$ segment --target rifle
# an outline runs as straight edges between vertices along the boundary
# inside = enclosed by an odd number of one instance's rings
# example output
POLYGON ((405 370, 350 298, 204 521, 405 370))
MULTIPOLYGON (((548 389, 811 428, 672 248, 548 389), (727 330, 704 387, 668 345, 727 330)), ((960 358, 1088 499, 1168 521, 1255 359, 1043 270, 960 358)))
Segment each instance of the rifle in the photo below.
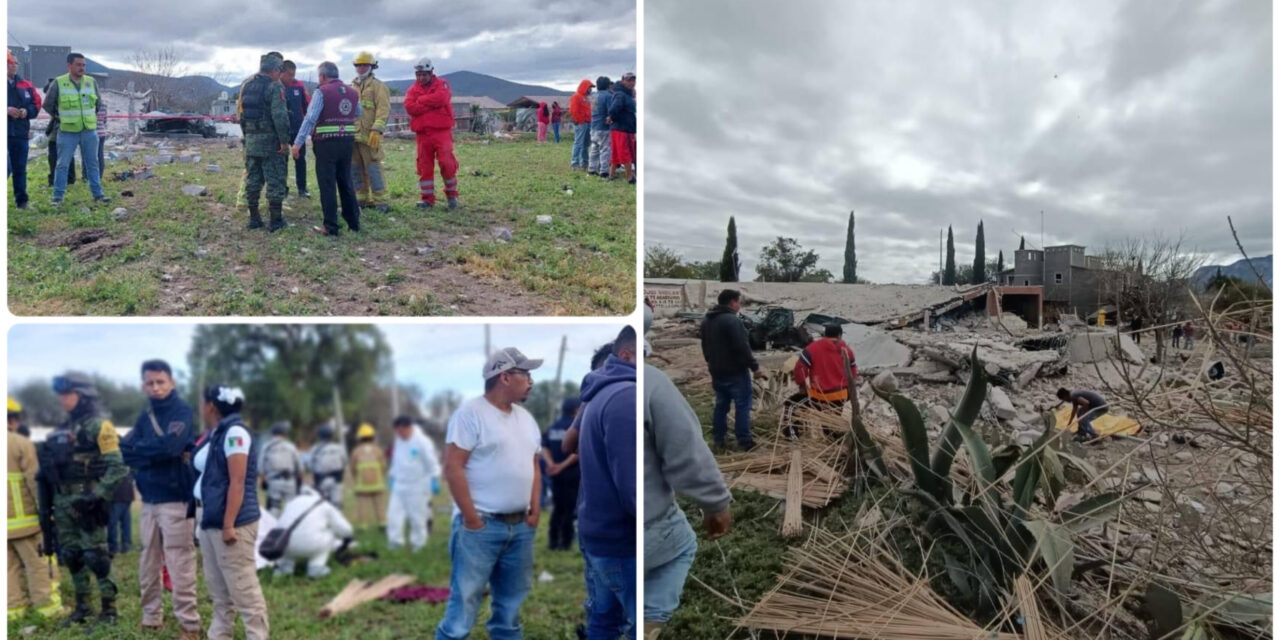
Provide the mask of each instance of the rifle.
MULTIPOLYGON (((53 516, 55 490, 57 483, 57 470, 50 459, 49 466, 45 464, 49 456, 45 456, 42 444, 37 455, 41 465, 40 471, 37 475, 37 489, 38 519, 42 534, 42 543, 38 551, 41 555, 48 556, 51 563, 53 557, 57 555, 59 548, 57 531, 53 516)), ((52 564, 49 571, 52 573, 52 564)))

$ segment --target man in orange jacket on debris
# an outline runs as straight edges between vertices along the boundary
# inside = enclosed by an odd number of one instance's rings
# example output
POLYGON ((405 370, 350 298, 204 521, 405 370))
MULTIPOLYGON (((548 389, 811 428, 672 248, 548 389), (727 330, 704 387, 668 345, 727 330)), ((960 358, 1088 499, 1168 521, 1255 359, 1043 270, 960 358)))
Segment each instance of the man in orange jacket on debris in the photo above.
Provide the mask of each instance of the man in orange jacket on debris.
POLYGON ((825 326, 824 337, 811 343, 802 350, 793 371, 794 379, 801 390, 815 406, 839 410, 849 398, 849 390, 845 372, 846 358, 856 381, 857 372, 853 350, 842 340, 842 328, 838 323, 825 326))
POLYGON ((416 134, 417 152, 417 167, 421 200, 418 204, 419 209, 433 208, 435 201, 435 165, 438 159, 450 210, 458 207, 457 169, 458 163, 453 152, 452 132, 454 121, 449 84, 443 78, 435 76, 433 66, 429 58, 421 58, 414 67, 416 81, 407 91, 404 103, 406 111, 411 117, 410 128, 416 134))

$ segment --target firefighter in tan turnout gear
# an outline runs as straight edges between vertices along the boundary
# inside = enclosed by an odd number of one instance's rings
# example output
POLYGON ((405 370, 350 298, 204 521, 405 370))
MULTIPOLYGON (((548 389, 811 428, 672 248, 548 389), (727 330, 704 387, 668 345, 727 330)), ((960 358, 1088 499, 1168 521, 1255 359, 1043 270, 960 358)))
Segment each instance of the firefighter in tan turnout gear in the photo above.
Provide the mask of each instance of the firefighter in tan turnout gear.
POLYGON ((350 468, 353 480, 356 504, 355 527, 366 528, 375 525, 381 527, 385 525, 386 500, 386 456, 376 443, 376 432, 372 425, 365 423, 360 425, 357 434, 358 444, 351 454, 350 468))

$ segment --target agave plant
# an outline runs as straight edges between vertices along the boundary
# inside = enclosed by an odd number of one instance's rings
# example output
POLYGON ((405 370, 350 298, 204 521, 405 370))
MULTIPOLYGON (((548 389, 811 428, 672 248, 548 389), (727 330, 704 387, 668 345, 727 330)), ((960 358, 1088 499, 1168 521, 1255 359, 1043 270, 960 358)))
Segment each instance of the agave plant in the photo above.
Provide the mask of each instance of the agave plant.
MULTIPOLYGON (((970 377, 963 395, 932 453, 924 420, 915 403, 900 393, 886 393, 873 388, 896 411, 915 486, 904 491, 924 503, 929 514, 924 529, 942 551, 948 578, 960 595, 975 604, 979 611, 997 611, 1002 596, 1012 591, 1012 584, 1037 558, 1045 560, 1054 589, 1063 594, 1069 593, 1074 560, 1073 533, 1087 529, 1115 516, 1123 496, 1118 493, 1106 493, 1085 499, 1053 518, 1032 514, 1036 493, 1043 491, 1045 504, 1053 505, 1064 485, 1062 463, 1051 444, 1058 432, 1049 413, 1045 415, 1045 432, 1027 449, 1010 444, 993 452, 972 427, 986 397, 988 381, 975 349, 971 356, 970 377), (951 469, 962 445, 968 456, 970 482, 962 491, 956 488, 951 469)), ((886 475, 878 450, 863 446, 871 440, 857 415, 852 426, 861 457, 877 474, 886 475)))

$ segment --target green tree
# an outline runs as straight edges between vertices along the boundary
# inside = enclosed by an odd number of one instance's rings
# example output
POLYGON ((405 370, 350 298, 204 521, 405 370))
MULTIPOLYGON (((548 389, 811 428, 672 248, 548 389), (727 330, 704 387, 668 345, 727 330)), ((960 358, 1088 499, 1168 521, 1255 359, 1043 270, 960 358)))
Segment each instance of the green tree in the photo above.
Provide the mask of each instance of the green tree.
POLYGON ((437 392, 430 397, 426 404, 428 412, 432 418, 442 422, 447 422, 451 415, 461 404, 463 400, 462 396, 457 392, 451 389, 446 389, 437 392))
POLYGON ((690 262, 685 265, 690 273, 691 278, 702 280, 717 280, 719 277, 719 272, 721 264, 719 261, 709 260, 707 261, 690 262))
POLYGON ((811 272, 818 262, 818 255, 812 250, 804 251, 801 245, 793 238, 778 237, 773 243, 762 247, 759 261, 756 267, 759 282, 800 282, 811 272))
POLYGON ((1003 253, 1001 249, 998 254, 998 257, 996 269, 996 275, 1004 271, 1003 253))
POLYGON ((564 380, 561 384, 561 393, 557 395, 555 391, 555 384, 553 380, 543 380, 535 383, 523 405, 534 417, 540 426, 544 428, 549 425, 559 416, 560 408, 558 401, 564 398, 579 395, 579 390, 577 382, 564 380))
POLYGON ((1024 250, 1025 250, 1025 236, 1020 236, 1020 240, 1019 251, 1024 250))
POLYGON ((291 420, 299 433, 309 435, 319 423, 335 418, 334 394, 337 390, 344 420, 350 423, 359 421, 371 389, 380 384, 389 385, 391 351, 380 331, 372 325, 352 325, 219 324, 197 326, 188 358, 195 384, 225 383, 241 387, 246 395, 245 417, 255 429, 279 420, 291 420))
POLYGON ((11 390, 11 395, 19 401, 23 409, 23 422, 31 426, 55 426, 64 420, 66 415, 59 403, 57 395, 52 391, 50 379, 35 378, 23 383, 11 390))
POLYGON ((842 282, 846 283, 853 284, 858 282, 857 273, 857 262, 855 246, 855 224, 854 211, 851 211, 849 215, 846 237, 846 246, 845 246, 843 275, 842 282))
POLYGON ((949 225, 947 235, 945 264, 942 284, 946 286, 952 286, 957 282, 956 275, 955 252, 953 234, 951 226, 949 225))
POLYGON ((644 277, 649 278, 688 278, 690 270, 684 264, 681 256, 673 250, 661 244, 655 244, 646 248, 644 260, 644 277))
POLYGON ((811 272, 802 277, 800 281, 805 282, 830 283, 834 280, 834 275, 828 270, 824 268, 811 272))
POLYGON ((738 245, 735 219, 731 216, 728 226, 726 244, 721 261, 719 278, 720 282, 738 282, 739 278, 741 265, 738 253, 738 245))
POLYGON ((972 267, 972 280, 967 280, 972 284, 980 284, 986 281, 985 243, 983 222, 980 219, 975 242, 975 254, 972 267))

